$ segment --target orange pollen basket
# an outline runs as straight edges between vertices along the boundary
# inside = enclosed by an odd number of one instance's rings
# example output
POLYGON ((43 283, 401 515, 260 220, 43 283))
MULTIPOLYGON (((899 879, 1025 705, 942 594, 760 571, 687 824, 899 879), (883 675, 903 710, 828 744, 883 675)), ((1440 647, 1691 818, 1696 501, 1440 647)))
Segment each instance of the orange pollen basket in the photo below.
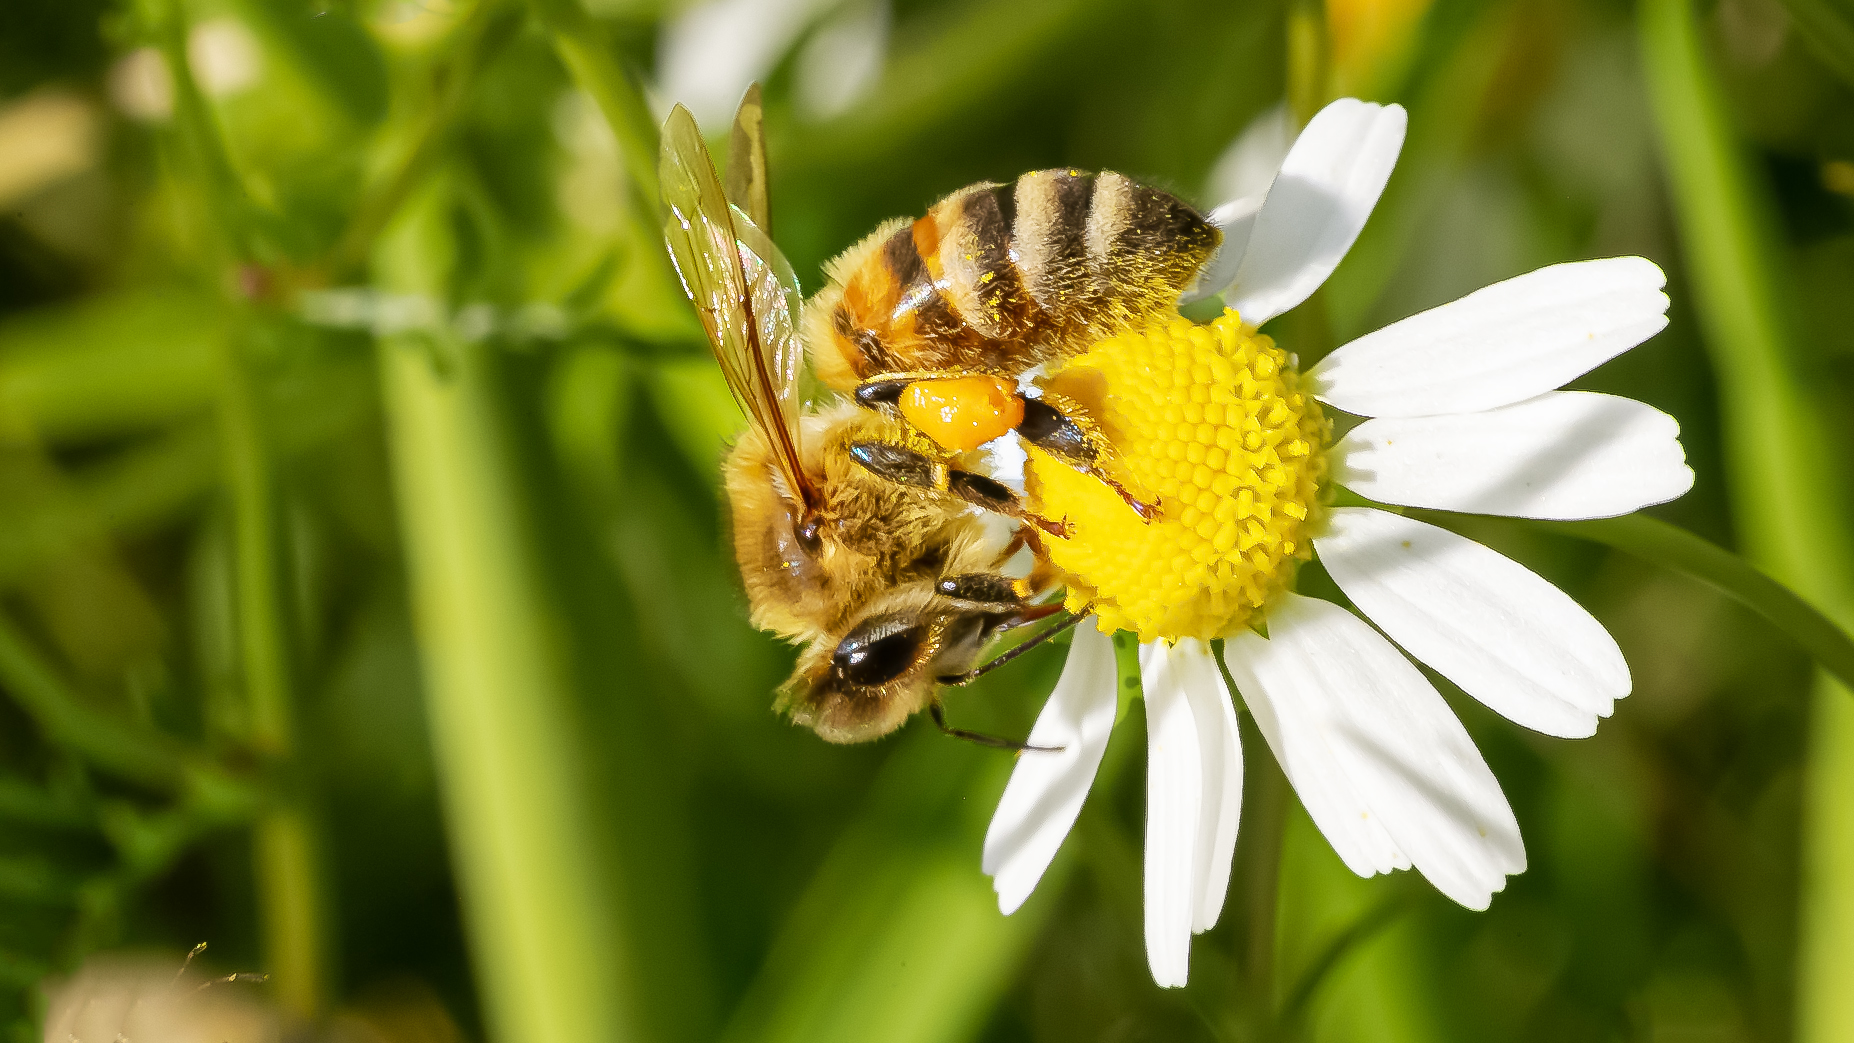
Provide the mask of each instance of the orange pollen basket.
POLYGON ((994 376, 974 375, 961 377, 923 380, 910 383, 899 400, 900 411, 909 423, 944 449, 951 451, 965 451, 977 448, 1015 428, 1023 419, 1024 407, 1014 382, 994 376))

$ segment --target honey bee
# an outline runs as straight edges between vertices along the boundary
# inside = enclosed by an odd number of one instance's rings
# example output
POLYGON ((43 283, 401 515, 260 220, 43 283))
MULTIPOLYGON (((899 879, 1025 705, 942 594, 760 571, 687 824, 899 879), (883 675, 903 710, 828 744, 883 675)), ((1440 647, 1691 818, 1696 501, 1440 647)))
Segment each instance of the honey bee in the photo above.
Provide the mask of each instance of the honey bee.
MULTIPOLYGON (((1050 615, 1053 608, 1031 603, 1046 583, 1037 572, 1013 580, 1000 570, 1020 541, 999 537, 969 507, 976 504, 1005 515, 1024 513, 1010 489, 966 467, 888 416, 846 403, 806 412, 799 390, 803 356, 794 321, 800 310, 796 279, 762 227, 766 220, 763 174, 719 180, 694 119, 679 105, 663 127, 660 179, 666 214, 665 239, 685 290, 694 302, 721 370, 750 423, 725 464, 736 554, 756 625, 807 646, 780 697, 781 708, 831 742, 854 742, 883 736, 924 707, 945 727, 936 697, 940 680, 971 671, 986 644, 998 631, 1050 615)), ((750 92, 734 125, 731 171, 764 171, 755 92, 750 92)))
POLYGON ((1072 615, 984 666, 975 666, 996 634, 1058 613, 1059 605, 1037 603, 1054 585, 1054 572, 1039 555, 1027 576, 1007 575, 1005 564, 1021 547, 1064 536, 1063 524, 1029 513, 1010 488, 983 474, 979 446, 1009 432, 1112 484, 1143 515, 1152 512, 1112 479, 1108 449, 1082 406, 1049 394, 1025 396, 1018 378, 1173 305, 1219 245, 1220 233, 1185 203, 1116 174, 1046 171, 1023 175, 1012 187, 979 183, 945 198, 921 220, 889 222, 829 266, 830 285, 802 307, 795 277, 768 234, 766 166, 757 86, 749 90, 734 123, 725 188, 688 110, 676 106, 663 128, 660 173, 666 244, 730 388, 750 424, 724 464, 735 550, 755 625, 805 645, 778 706, 831 742, 856 742, 883 736, 925 707, 944 731, 998 745, 1019 746, 946 727, 938 694, 941 684, 963 682, 1080 618, 1072 615), (799 386, 806 346, 819 381, 843 400, 807 410, 799 386), (997 519, 1014 521, 1015 533, 1001 532, 997 519))

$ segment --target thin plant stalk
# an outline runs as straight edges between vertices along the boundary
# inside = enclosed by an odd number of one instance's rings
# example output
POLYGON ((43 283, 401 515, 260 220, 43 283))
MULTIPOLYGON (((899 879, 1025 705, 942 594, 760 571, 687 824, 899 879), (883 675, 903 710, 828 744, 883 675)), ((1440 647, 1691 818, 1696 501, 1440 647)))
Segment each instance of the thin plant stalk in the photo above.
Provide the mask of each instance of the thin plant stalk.
MULTIPOLYGON (((496 347, 484 342, 468 343, 439 327, 388 336, 379 344, 380 364, 432 736, 459 886, 491 1038, 502 1043, 596 1043, 624 1038, 628 1006, 618 994, 624 960, 591 810, 584 752, 571 726, 574 683, 561 605, 544 575, 511 424, 510 388, 497 375, 496 347)), ((416 195, 382 238, 375 257, 376 282, 386 290, 443 300, 456 261, 446 180, 441 174, 416 195)))
MULTIPOLYGON (((1705 343, 1718 376, 1729 473, 1742 546, 1754 561, 1846 627, 1854 618, 1854 544, 1845 522, 1843 478, 1821 407, 1797 365, 1782 294, 1783 263, 1767 193, 1734 135, 1719 80, 1704 44, 1692 0, 1644 0, 1639 12, 1642 52, 1677 220, 1705 343)), ((1854 1015, 1854 870, 1854 705, 1847 690, 1823 675, 1815 686, 1802 839, 1796 1037, 1806 1043, 1845 1039, 1854 1015)))
MULTIPOLYGON (((224 341, 219 409, 227 480, 232 504, 236 620, 251 744, 262 755, 284 766, 288 778, 295 745, 293 677, 288 642, 286 575, 270 454, 250 373, 235 334, 224 341)), ((268 970, 285 1008, 311 1018, 322 1010, 325 990, 325 903, 319 869, 319 843, 312 818, 298 790, 284 791, 254 826, 254 854, 268 970)))
MULTIPOLYGON (((240 341, 221 340, 219 418, 223 438, 224 472, 233 507, 238 632, 253 747, 288 770, 293 744, 293 701, 282 548, 275 508, 271 456, 240 341)), ((253 827, 254 861, 267 962, 283 1006, 299 1016, 312 1017, 321 1012, 324 996, 325 902, 317 864, 319 843, 298 791, 282 794, 253 827)), ((194 78, 187 50, 187 16, 181 0, 169 0, 151 10, 156 37, 174 87, 176 156, 189 181, 204 188, 202 203, 219 237, 217 262, 248 266, 260 253, 259 212, 244 191, 212 113, 194 78)))
POLYGON ((556 51, 579 85, 595 100, 614 134, 622 162, 645 214, 654 214, 658 203, 657 158, 658 129, 639 85, 619 61, 602 28, 577 0, 530 0, 533 11, 552 36, 556 51))

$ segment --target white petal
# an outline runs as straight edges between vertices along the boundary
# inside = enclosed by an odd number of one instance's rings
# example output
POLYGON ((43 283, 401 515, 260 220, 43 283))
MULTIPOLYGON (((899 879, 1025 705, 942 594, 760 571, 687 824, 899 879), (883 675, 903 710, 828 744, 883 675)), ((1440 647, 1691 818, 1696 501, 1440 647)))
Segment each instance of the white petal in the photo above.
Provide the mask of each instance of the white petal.
POLYGON ((1484 909, 1509 874, 1524 870, 1525 856, 1515 819, 1497 782, 1457 718, 1421 673, 1378 633, 1349 612, 1329 602, 1284 593, 1268 613, 1269 639, 1243 635, 1226 643, 1226 660, 1243 659, 1247 670, 1236 681, 1252 707, 1265 700, 1280 718, 1266 735, 1308 809, 1341 856, 1358 847, 1358 823, 1334 821, 1336 814, 1362 815, 1380 829, 1441 892, 1468 908, 1484 909), (1240 656, 1230 657, 1229 649, 1241 645, 1240 656), (1318 793, 1319 811, 1307 795, 1318 793))
POLYGON ((1233 199, 1250 196, 1264 196, 1295 140, 1294 126, 1285 102, 1281 102, 1253 118, 1218 158, 1207 179, 1203 199, 1233 199))
POLYGON ((1346 776, 1333 749, 1321 737, 1331 714, 1330 698, 1321 693, 1303 694, 1300 689, 1310 682, 1293 672, 1292 652, 1248 629, 1226 636, 1225 664, 1268 744, 1308 812, 1346 866, 1362 877, 1412 866, 1346 776))
POLYGON ((1521 725, 1561 737, 1584 737, 1595 733, 1598 718, 1610 716, 1615 700, 1627 696, 1632 683, 1621 650, 1601 624, 1561 590, 1513 560, 1453 532, 1369 507, 1332 510, 1326 534, 1313 541, 1327 572, 1358 608, 1399 645, 1495 711, 1521 725))
POLYGON ((677 17, 664 23, 657 47, 659 94, 669 102, 684 103, 702 125, 716 131, 726 125, 748 84, 770 72, 812 19, 817 5, 809 0, 713 0, 687 7, 677 17))
POLYGON ((1453 302, 1410 317, 1340 347, 1309 372, 1317 397, 1341 409, 1362 416, 1412 417, 1485 410, 1529 399, 1558 387, 1656 334, 1666 325, 1665 277, 1656 264, 1636 256, 1553 265, 1482 289, 1453 302))
POLYGON ((1149 743, 1144 876, 1145 938, 1150 970, 1160 987, 1182 987, 1187 980, 1189 944, 1196 912, 1197 848, 1204 778, 1198 729, 1181 679, 1173 669, 1172 659, 1162 648, 1143 657, 1152 663, 1151 671, 1142 663, 1149 743))
POLYGON ((1199 640, 1185 638, 1169 649, 1169 669, 1189 702, 1198 733, 1203 793, 1195 851, 1193 933, 1200 933, 1215 926, 1227 893, 1240 818, 1243 772, 1240 736, 1233 702, 1210 648, 1199 640))
POLYGON ((1032 746, 1061 747, 1061 752, 1025 751, 1019 758, 990 825, 983 848, 982 869, 993 878, 1001 912, 1008 916, 1024 903, 1075 822, 1107 746, 1116 711, 1118 678, 1111 638, 1089 625, 1077 626, 1063 673, 1027 739, 1032 746))
POLYGON ((1390 175, 1403 142, 1407 118, 1400 105, 1381 106, 1347 98, 1330 103, 1311 120, 1288 153, 1255 221, 1247 250, 1227 300, 1248 324, 1259 325, 1304 301, 1328 278, 1362 230, 1390 175))
POLYGON ((1218 250, 1199 274, 1194 284, 1181 295, 1179 306, 1188 305, 1223 292, 1230 287, 1241 265, 1263 197, 1258 195, 1240 198, 1219 206, 1208 215, 1208 220, 1222 232, 1223 238, 1218 250))
POLYGON ((1551 392, 1528 401, 1484 412, 1449 416, 1371 419, 1353 430, 1334 448, 1335 481, 1366 497, 1386 503, 1472 513, 1547 519, 1581 519, 1616 516, 1678 497, 1690 489, 1694 478, 1678 439, 1678 422, 1647 404, 1615 396, 1582 392, 1551 392))
POLYGON ((1186 637, 1171 646, 1159 641, 1142 646, 1142 682, 1149 689, 1163 689, 1165 699, 1180 694, 1190 711, 1197 739, 1202 784, 1194 847, 1192 933, 1200 933, 1216 925, 1227 891, 1241 808, 1242 769, 1240 740, 1234 706, 1212 652, 1204 642, 1186 637))

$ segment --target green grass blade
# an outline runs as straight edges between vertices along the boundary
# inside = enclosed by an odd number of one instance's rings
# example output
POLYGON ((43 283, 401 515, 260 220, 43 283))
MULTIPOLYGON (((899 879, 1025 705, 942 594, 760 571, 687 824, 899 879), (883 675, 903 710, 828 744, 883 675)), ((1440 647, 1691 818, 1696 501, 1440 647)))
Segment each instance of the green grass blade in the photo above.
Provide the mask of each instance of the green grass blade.
POLYGON ((1010 767, 1009 757, 917 731, 908 748, 890 757, 864 810, 847 830, 801 896, 724 1039, 728 1043, 949 1043, 975 1038, 1054 901, 1065 871, 1060 857, 1027 906, 1008 918, 999 915, 996 896, 977 866, 986 819, 1010 767))
MULTIPOLYGON (((1854 585, 1841 458, 1810 379, 1797 370, 1783 296, 1783 264, 1767 197, 1733 132, 1722 90, 1704 46, 1691 0, 1646 0, 1639 13, 1643 58, 1696 306, 1720 387, 1727 463, 1742 546, 1751 558, 1845 626, 1854 618, 1854 585)), ((1847 691, 1825 678, 1817 685, 1804 817, 1797 1039, 1811 1042, 1843 1039, 1854 1018, 1854 994, 1845 987, 1854 977, 1854 711, 1847 691)))
POLYGON ((1571 522, 1534 523, 1546 528, 1607 544, 1663 567, 1695 578, 1753 609, 1809 652, 1820 666, 1854 691, 1854 638, 1792 590, 1760 572, 1744 559, 1684 530, 1642 513, 1618 518, 1571 522))
MULTIPOLYGON (((426 684, 426 699, 460 890, 491 1036, 502 1043, 588 1043, 625 1038, 625 1003, 616 989, 624 958, 586 786, 585 752, 573 728, 573 681, 558 597, 542 574, 528 494, 508 425, 511 389, 497 377, 495 348, 485 343, 465 344, 440 332, 416 331, 386 338, 379 347, 395 474, 426 684)), ((442 177, 418 196, 385 235, 375 261, 376 277, 392 291, 442 297, 456 260, 447 187, 442 177)))

